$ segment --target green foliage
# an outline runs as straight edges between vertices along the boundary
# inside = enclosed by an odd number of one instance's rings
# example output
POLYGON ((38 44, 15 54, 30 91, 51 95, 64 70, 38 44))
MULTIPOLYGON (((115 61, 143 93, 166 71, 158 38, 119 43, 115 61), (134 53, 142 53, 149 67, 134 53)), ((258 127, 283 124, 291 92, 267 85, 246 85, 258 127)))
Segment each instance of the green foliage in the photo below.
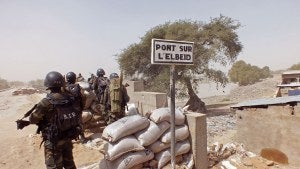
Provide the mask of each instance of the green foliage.
POLYGON ((9 82, 8 84, 7 80, 0 78, 0 90, 3 89, 9 88, 9 82))
POLYGON ((271 73, 271 72, 268 66, 266 66, 262 68, 256 67, 241 60, 236 62, 235 62, 230 70, 229 69, 228 75, 231 81, 237 83, 235 82, 239 83, 240 86, 248 85, 249 84, 253 84, 259 81, 259 80, 267 78, 272 76, 271 73))
POLYGON ((35 88, 40 89, 45 89, 44 84, 44 80, 42 79, 35 79, 37 80, 32 80, 28 82, 29 85, 35 88))
POLYGON ((186 65, 176 66, 177 81, 180 85, 179 86, 177 95, 185 96, 187 93, 186 79, 189 79, 192 84, 193 89, 195 90, 201 80, 201 77, 207 77, 211 80, 221 85, 225 85, 228 81, 227 77, 225 73, 211 66, 215 63, 225 66, 232 63, 236 60, 237 56, 242 49, 242 46, 235 31, 240 27, 240 24, 230 18, 221 15, 220 17, 211 19, 211 21, 206 24, 198 21, 182 20, 174 22, 168 22, 150 29, 141 39, 139 43, 132 44, 122 51, 117 57, 120 68, 126 76, 132 76, 135 74, 143 74, 146 84, 150 84, 145 88, 160 92, 167 92, 164 90, 169 88, 169 75, 170 73, 169 66, 161 65, 151 65, 151 40, 154 38, 186 41, 190 41, 194 42, 194 48, 193 52, 194 58, 194 65, 186 65))
POLYGON ((291 70, 300 70, 300 63, 298 63, 293 65, 288 69, 291 70))
POLYGON ((9 85, 12 86, 23 86, 26 84, 24 82, 18 81, 13 81, 9 82, 9 85))

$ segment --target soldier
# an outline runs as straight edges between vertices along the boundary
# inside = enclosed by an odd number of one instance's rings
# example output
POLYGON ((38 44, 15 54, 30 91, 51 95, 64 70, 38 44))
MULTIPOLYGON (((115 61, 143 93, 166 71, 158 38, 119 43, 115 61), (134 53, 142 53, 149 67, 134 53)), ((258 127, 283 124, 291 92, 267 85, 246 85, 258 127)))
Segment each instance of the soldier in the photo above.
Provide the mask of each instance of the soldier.
MULTIPOLYGON (((82 112, 85 104, 85 100, 86 100, 83 93, 84 93, 83 89, 79 86, 81 85, 75 83, 76 81, 76 74, 73 72, 68 72, 66 75, 66 79, 67 85, 66 83, 65 89, 73 98, 74 96, 74 107, 80 112, 81 112, 80 116, 81 128, 83 127, 82 120, 82 112)), ((81 142, 86 142, 87 140, 85 139, 83 129, 82 132, 80 134, 80 138, 81 142)))
POLYGON ((100 109, 102 110, 98 110, 102 113, 102 115, 106 114, 107 108, 108 98, 107 93, 108 95, 107 88, 109 83, 109 79, 108 81, 107 77, 104 77, 105 73, 104 69, 100 68, 97 71, 97 76, 98 76, 95 80, 92 87, 96 95, 101 108, 100 109))
POLYGON ((47 169, 62 169, 63 167, 67 169, 76 169, 75 162, 74 164, 72 149, 73 149, 72 140, 78 138, 80 131, 80 111, 74 105, 74 101, 70 95, 66 93, 62 92, 62 88, 65 84, 64 78, 59 72, 53 71, 47 74, 44 82, 44 86, 51 92, 38 103, 35 109, 30 115, 29 120, 31 124, 36 124, 40 127, 38 128, 42 133, 44 148, 45 162, 47 169))
POLYGON ((88 78, 88 82, 90 87, 91 90, 92 88, 92 87, 95 81, 96 77, 94 74, 93 75, 92 73, 90 78, 88 78))
POLYGON ((116 73, 112 73, 110 76, 109 92, 108 97, 108 104, 110 108, 109 117, 108 116, 108 121, 107 123, 109 124, 125 116, 125 108, 130 99, 130 98, 127 93, 126 87, 122 84, 122 78, 119 78, 118 74, 116 73))
POLYGON ((79 73, 77 78, 77 82, 81 82, 85 80, 83 76, 82 77, 81 73, 79 73))

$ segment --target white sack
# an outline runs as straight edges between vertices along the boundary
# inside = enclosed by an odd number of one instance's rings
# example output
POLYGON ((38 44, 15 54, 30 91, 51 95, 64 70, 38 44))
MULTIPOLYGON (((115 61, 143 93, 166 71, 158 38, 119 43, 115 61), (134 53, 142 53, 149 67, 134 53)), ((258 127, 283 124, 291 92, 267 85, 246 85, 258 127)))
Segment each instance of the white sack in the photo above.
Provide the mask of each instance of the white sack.
POLYGON ((141 144, 141 145, 146 146, 147 146, 153 143, 158 140, 163 133, 170 127, 170 124, 168 122, 164 121, 158 124, 154 123, 155 122, 150 121, 150 125, 145 129, 136 133, 135 135, 141 144))
POLYGON ((79 84, 82 89, 86 90, 90 90, 90 86, 88 82, 86 82, 80 81, 82 82, 77 82, 77 84, 79 84))
MULTIPOLYGON (((159 153, 155 155, 155 159, 158 161, 158 169, 160 169, 166 165, 171 159, 171 150, 169 149, 162 151, 159 153)), ((188 153, 190 150, 190 144, 188 140, 184 140, 186 141, 178 142, 176 143, 175 148, 175 156, 176 156, 188 153)))
POLYGON ((86 110, 82 112, 82 123, 85 123, 92 119, 93 116, 91 112, 90 111, 86 111, 86 110))
POLYGON ((168 148, 170 148, 171 144, 172 143, 164 143, 159 140, 158 140, 152 144, 148 147, 153 153, 157 153, 168 148))
MULTIPOLYGON (((170 108, 166 107, 164 108, 160 108, 156 109, 151 112, 150 119, 156 123, 161 123, 159 122, 166 121, 171 122, 171 115, 170 108)), ((175 109, 175 125, 183 125, 185 122, 185 116, 180 109, 175 109)))
POLYGON ((141 150, 143 151, 134 152, 130 152, 120 157, 114 161, 110 161, 103 159, 101 160, 99 165, 99 169, 129 169, 132 167, 145 162, 152 160, 154 157, 154 153, 148 150, 141 150))
POLYGON ((87 91, 85 90, 83 94, 84 94, 84 96, 86 99, 84 105, 84 109, 87 109, 91 107, 92 102, 96 100, 96 96, 94 92, 92 91, 87 91))
POLYGON ((132 116, 127 116, 120 119, 107 126, 103 131, 102 137, 110 142, 114 142, 124 137, 135 133, 139 131, 144 129, 149 126, 150 122, 146 117, 143 117, 139 115, 134 115, 132 116))
POLYGON ((127 109, 125 110, 125 114, 126 116, 137 115, 138 114, 138 110, 134 103, 130 104, 127 104, 127 109))
MULTIPOLYGON (((175 126, 175 140, 177 141, 181 141, 187 139, 189 135, 189 131, 187 125, 182 125, 180 126, 175 126)), ((171 141, 171 130, 170 128, 161 136, 160 141, 164 143, 170 143, 171 141)))
POLYGON ((105 157, 107 160, 112 161, 118 158, 122 155, 129 152, 143 150, 145 149, 134 136, 131 135, 123 138, 114 143, 108 143, 110 142, 105 143, 104 147, 105 157))

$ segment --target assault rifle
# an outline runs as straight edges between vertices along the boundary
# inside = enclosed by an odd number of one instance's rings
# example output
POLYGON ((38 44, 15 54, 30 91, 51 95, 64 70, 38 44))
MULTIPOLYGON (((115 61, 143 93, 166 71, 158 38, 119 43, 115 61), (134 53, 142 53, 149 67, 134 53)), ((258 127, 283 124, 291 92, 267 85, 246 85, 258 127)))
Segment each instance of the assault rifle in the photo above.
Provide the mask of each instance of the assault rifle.
POLYGON ((35 104, 28 112, 24 114, 24 116, 20 119, 19 119, 16 121, 17 125, 17 130, 22 130, 22 129, 30 124, 30 122, 26 120, 22 120, 25 118, 29 116, 34 110, 37 106, 37 104, 35 104))

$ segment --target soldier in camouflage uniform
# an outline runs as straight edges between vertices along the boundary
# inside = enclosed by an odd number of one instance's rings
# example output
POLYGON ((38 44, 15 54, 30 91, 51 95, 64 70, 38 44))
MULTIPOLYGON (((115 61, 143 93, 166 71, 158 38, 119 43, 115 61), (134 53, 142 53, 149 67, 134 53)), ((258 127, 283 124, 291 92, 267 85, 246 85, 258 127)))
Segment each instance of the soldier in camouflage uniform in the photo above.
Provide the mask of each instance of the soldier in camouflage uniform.
POLYGON ((97 97, 98 103, 99 106, 96 106, 96 108, 92 109, 103 117, 107 116, 108 106, 107 108, 108 98, 108 93, 107 88, 109 84, 109 82, 108 78, 104 76, 105 74, 105 73, 104 69, 100 68, 97 71, 97 79, 96 77, 92 86, 92 88, 94 91, 97 97), (98 110, 95 110, 96 109, 98 110))
POLYGON ((53 71, 48 73, 44 81, 44 84, 50 92, 47 97, 41 100, 37 105, 37 106, 30 116, 29 120, 31 124, 36 124, 39 126, 38 130, 42 131, 42 134, 44 145, 45 164, 47 169, 76 169, 75 162, 74 164, 72 149, 73 149, 72 140, 78 137, 80 131, 79 120, 79 113, 73 106, 72 100, 69 95, 62 91, 61 88, 65 85, 64 77, 58 72, 53 71))
MULTIPOLYGON (((67 92, 74 97, 74 108, 78 109, 79 112, 81 112, 80 117, 80 119, 82 130, 83 128, 82 119, 82 112, 84 107, 86 98, 85 98, 83 93, 84 93, 83 89, 81 88, 79 84, 76 83, 76 74, 73 72, 68 72, 66 75, 66 84, 65 88, 66 92, 67 92)), ((84 135, 83 129, 80 134, 80 138, 81 142, 85 142, 87 141, 84 135)))
POLYGON ((110 82, 107 92, 108 90, 108 101, 109 113, 107 117, 108 122, 106 123, 110 124, 115 121, 125 116, 125 108, 130 99, 130 98, 127 93, 126 87, 122 84, 122 80, 117 73, 112 73, 110 76, 110 82))

